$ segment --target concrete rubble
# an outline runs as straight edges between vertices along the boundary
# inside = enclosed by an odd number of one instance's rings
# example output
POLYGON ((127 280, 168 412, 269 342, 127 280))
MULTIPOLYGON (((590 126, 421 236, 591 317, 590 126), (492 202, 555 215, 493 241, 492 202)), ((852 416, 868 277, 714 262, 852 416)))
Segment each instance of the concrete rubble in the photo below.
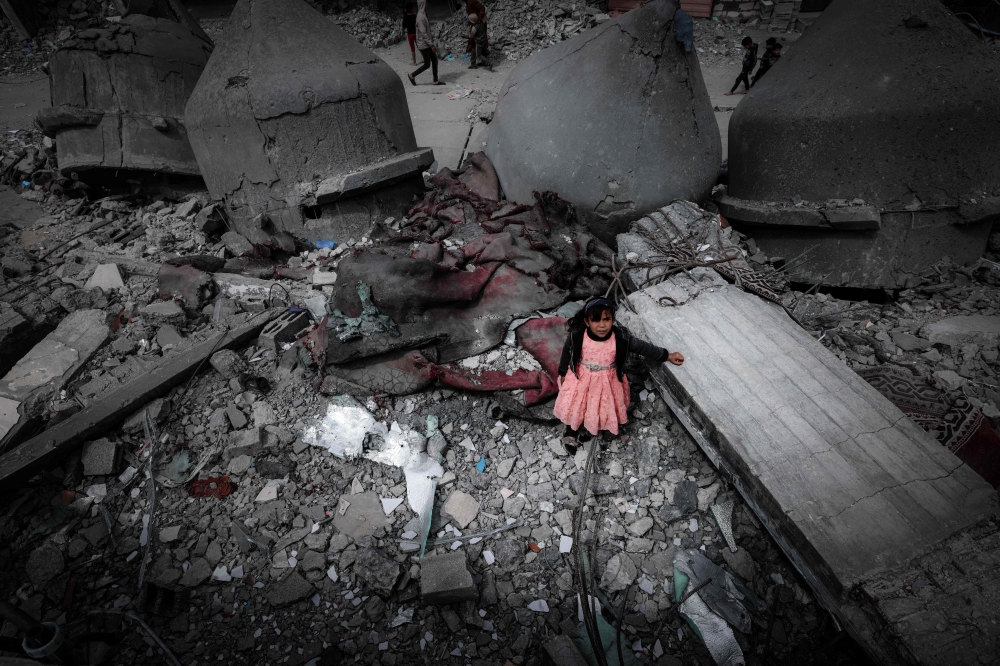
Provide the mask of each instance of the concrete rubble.
MULTIPOLYGON (((98 648, 107 663, 203 663, 237 659, 253 663, 508 664, 583 663, 592 652, 583 624, 576 555, 585 553, 594 605, 613 640, 618 625, 626 663, 715 664, 712 652, 678 613, 685 587, 674 558, 695 551, 744 585, 767 608, 743 630, 719 626, 751 663, 874 663, 819 601, 754 512, 681 426, 643 365, 630 366, 631 404, 624 437, 599 448, 578 531, 589 443, 571 454, 551 416, 554 367, 569 317, 586 298, 615 289, 619 257, 604 240, 646 210, 638 194, 616 197, 603 180, 574 202, 572 185, 537 181, 520 200, 501 166, 474 152, 461 169, 421 177, 431 158, 416 145, 399 79, 372 50, 400 38, 396 9, 365 1, 240 0, 237 22, 201 22, 217 44, 185 117, 175 110, 156 137, 175 141, 187 131, 193 151, 172 164, 206 182, 91 175, 66 171, 80 137, 101 125, 65 125, 53 140, 36 128, 2 136, 0 174, 19 224, 0 216, 0 429, 11 434, 0 446, 0 599, 74 634, 82 619, 102 617, 101 629, 125 629, 122 643, 98 648), (301 147, 318 127, 392 139, 351 153, 301 147), (279 54, 242 39, 245 24, 277 34, 299 25, 308 39, 283 41, 279 54), (416 154, 411 171, 350 190, 350 176, 416 154), (444 308, 427 298, 454 284, 463 288, 444 308), (733 552, 716 517, 731 504, 733 552), (247 148, 237 159, 218 146, 223 137, 247 148), (288 61, 304 58, 301 80, 287 77, 288 61), (301 151, 313 160, 304 171, 285 159, 301 151)), ((766 229, 742 224, 719 233, 744 258, 740 276, 765 284, 805 329, 949 448, 964 435, 1000 426, 1000 235, 984 233, 985 251, 969 259, 953 253, 910 271, 892 293, 801 288, 793 253, 768 241, 766 229), (894 387, 911 388, 924 399, 909 412, 894 387)), ((744 25, 696 20, 695 54, 681 55, 668 26, 675 3, 658 1, 631 15, 639 27, 603 12, 602 3, 497 0, 486 3, 495 62, 556 60, 553 67, 582 66, 592 41, 615 38, 621 57, 656 69, 654 104, 679 89, 687 127, 699 128, 695 177, 651 208, 683 195, 705 206, 721 160, 698 63, 738 64, 744 25), (621 35, 656 43, 647 54, 621 35)), ((28 44, 6 25, 4 75, 38 72, 35 60, 48 59, 54 81, 59 57, 136 58, 120 46, 136 23, 161 25, 174 2, 63 2, 28 44)), ((921 576, 886 579, 885 588, 858 591, 890 600, 880 626, 893 632, 934 609, 941 591, 965 599, 995 588, 1000 524, 994 521, 920 560, 921 576), (959 570, 975 587, 955 588, 959 570)), ((932 620, 953 633, 952 662, 976 663, 996 645, 997 609, 974 602, 932 620)), ((791 192, 778 198, 832 226, 838 209, 864 218, 879 202, 794 205, 791 192)), ((462 11, 433 25, 444 57, 462 58, 462 11)), ((689 617, 720 618, 704 594, 683 601, 689 617)), ((89 103, 56 118, 103 123, 89 103)), ((192 25, 173 22, 208 58, 207 44, 192 25)), ((672 176, 632 176, 635 187, 680 182, 672 176)), ((605 114, 600 120, 628 133, 640 126, 605 114)), ((489 140, 503 136, 505 109, 498 107, 489 140)), ((21 638, 14 624, 0 620, 0 639, 21 638)), ((977 470, 984 478, 999 466, 986 457, 977 470)), ((734 168, 728 196, 739 196, 734 168)))
MULTIPOLYGON (((52 107, 40 111, 35 121, 47 137, 55 140, 60 170, 66 174, 97 169, 120 169, 194 175, 199 174, 183 122, 183 109, 203 70, 214 44, 177 0, 163 0, 147 4, 146 11, 133 11, 105 27, 80 30, 64 41, 49 61, 52 107)), ((138 9, 143 3, 133 3, 138 9)))

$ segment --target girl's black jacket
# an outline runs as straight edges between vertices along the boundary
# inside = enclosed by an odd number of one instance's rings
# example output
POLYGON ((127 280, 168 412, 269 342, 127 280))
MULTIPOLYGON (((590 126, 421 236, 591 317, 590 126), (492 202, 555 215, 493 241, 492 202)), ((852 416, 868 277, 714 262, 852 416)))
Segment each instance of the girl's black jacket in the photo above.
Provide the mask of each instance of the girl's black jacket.
MULTIPOLYGON (((617 376, 619 381, 623 379, 625 366, 629 354, 637 354, 656 362, 664 362, 669 354, 667 350, 637 338, 625 327, 615 324, 612 329, 616 340, 616 357, 615 361, 617 376)), ((575 369, 581 357, 584 335, 588 334, 586 328, 571 330, 567 338, 562 351, 558 371, 559 377, 564 377, 567 371, 571 370, 576 374, 575 369)))

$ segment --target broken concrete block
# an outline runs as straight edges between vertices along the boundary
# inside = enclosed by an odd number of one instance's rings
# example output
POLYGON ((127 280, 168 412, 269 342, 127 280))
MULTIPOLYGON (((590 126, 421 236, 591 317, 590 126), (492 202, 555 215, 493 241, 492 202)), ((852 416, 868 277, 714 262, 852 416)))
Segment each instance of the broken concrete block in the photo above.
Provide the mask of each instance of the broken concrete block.
POLYGON ((250 455, 242 454, 232 458, 228 463, 227 469, 231 475, 238 476, 244 474, 252 465, 253 459, 250 455))
POLYGON ((464 552, 455 552, 442 555, 428 555, 421 561, 420 574, 421 599, 426 603, 440 605, 478 600, 478 591, 467 566, 467 558, 464 552))
POLYGON ((659 440, 655 437, 647 437, 637 441, 637 445, 639 458, 638 467, 638 474, 640 478, 656 476, 659 470, 660 450, 659 440))
POLYGON ((64 557, 60 549, 50 541, 33 550, 29 555, 25 567, 29 579, 34 587, 41 589, 47 583, 62 573, 65 567, 64 557))
POLYGON ((52 110, 45 109, 38 119, 47 136, 56 139, 59 169, 78 171, 97 168, 160 171, 179 174, 200 175, 182 122, 184 107, 212 51, 212 41, 178 2, 158 2, 156 18, 133 11, 116 24, 116 35, 111 39, 84 31, 78 33, 73 45, 62 47, 52 53, 49 62, 52 110), (64 111, 76 108, 92 111, 89 115, 69 114, 64 111))
POLYGON ((172 300, 168 301, 157 301, 142 308, 140 311, 142 318, 152 324, 165 324, 178 325, 183 324, 186 318, 183 308, 179 304, 172 300))
POLYGON ((461 529, 465 529, 477 516, 480 510, 480 504, 475 498, 468 494, 460 491, 454 491, 443 507, 443 512, 451 517, 461 529))
POLYGON ((191 560, 190 565, 180 578, 179 585, 190 588, 198 587, 205 582, 211 577, 213 568, 206 559, 200 557, 196 557, 191 560))
POLYGON ((385 515, 378 495, 373 492, 364 492, 350 496, 350 503, 347 509, 343 514, 339 514, 334 518, 333 525, 339 532, 352 538, 357 539, 362 536, 373 536, 377 531, 387 529, 391 526, 391 522, 385 515))
POLYGON ((932 344, 945 344, 957 349, 961 345, 973 343, 988 346, 996 346, 1000 336, 1000 316, 975 315, 947 317, 926 325, 920 329, 920 334, 932 344))
POLYGON ((221 240, 231 254, 237 257, 253 254, 254 250, 253 244, 242 235, 233 231, 229 231, 222 235, 221 240))
POLYGON ((412 193, 422 188, 421 171, 433 162, 432 151, 417 149, 402 81, 390 67, 303 0, 241 0, 234 8, 216 50, 187 105, 185 121, 203 177, 215 201, 224 202, 237 231, 249 236, 259 215, 266 216, 276 229, 314 239, 341 240, 365 235, 373 223, 397 214, 412 193), (341 148, 326 151, 314 138, 322 134, 330 144, 341 148), (284 44, 278 51, 267 44, 284 44), (274 150, 258 150, 267 143, 274 150), (269 40, 258 39, 266 31, 269 40))
POLYGON ((542 50, 516 65, 501 90, 486 148, 507 198, 518 203, 534 203, 533 191, 552 190, 575 205, 577 214, 601 240, 613 245, 615 235, 627 230, 629 222, 678 198, 698 201, 709 193, 716 180, 721 163, 721 140, 695 52, 687 55, 674 41, 671 29, 676 3, 656 0, 592 29, 582 41, 564 41, 542 50), (577 86, 574 75, 587 71, 587 86, 577 86), (614 118, 614 122, 594 122, 595 118, 614 118))
POLYGON ((174 326, 168 325, 163 325, 158 329, 156 337, 157 343, 163 351, 176 348, 182 344, 183 338, 174 326))
POLYGON ((251 427, 244 430, 234 431, 229 433, 227 445, 223 452, 223 459, 227 463, 237 456, 247 456, 254 457, 263 451, 265 438, 262 429, 257 427, 251 427))
POLYGON ((903 332, 896 332, 891 335, 893 343, 898 347, 904 351, 925 351, 933 345, 930 341, 922 339, 909 333, 903 332))
POLYGON ((95 288, 99 288, 105 291, 115 289, 125 288, 120 269, 116 264, 100 264, 85 284, 84 289, 89 290, 95 288))
POLYGON ((263 487, 256 497, 254 502, 261 503, 270 502, 276 500, 278 496, 278 491, 277 486, 269 484, 263 487))
POLYGON ((84 468, 84 475, 89 476, 114 474, 119 451, 117 444, 104 437, 84 445, 81 458, 84 468))
POLYGON ((225 414, 233 428, 237 430, 244 428, 248 422, 248 421, 244 413, 235 404, 231 403, 225 408, 225 414))
POLYGON ((604 573, 601 578, 600 585, 605 592, 611 593, 625 590, 630 586, 637 576, 637 568, 630 556, 624 553, 618 553, 611 558, 606 565, 604 573))
POLYGON ((240 355, 231 350, 222 350, 212 355, 210 362, 211 366, 222 376, 227 379, 237 378, 243 373, 247 371, 247 364, 240 355))
POLYGON ((258 347, 278 353, 283 352, 282 345, 295 342, 298 333, 309 326, 309 318, 307 312, 287 312, 269 323, 262 331, 257 343, 258 347))
POLYGON ((186 531, 184 526, 180 524, 163 528, 160 530, 159 539, 161 543, 171 543, 180 539, 184 531, 186 531))
POLYGON ((315 593, 316 589, 312 585, 296 572, 293 572, 284 579, 273 585, 272 589, 266 593, 266 597, 271 605, 278 608, 290 605, 295 602, 308 597, 315 593))
MULTIPOLYGON (((847 196, 882 210, 878 228, 870 232, 839 231, 832 225, 821 231, 792 226, 757 225, 752 232, 758 246, 768 256, 798 257, 809 247, 809 254, 796 264, 797 280, 828 285, 897 288, 947 255, 960 266, 982 257, 997 209, 985 194, 1000 192, 1000 173, 995 167, 995 156, 1000 148, 1000 128, 991 120, 1000 115, 1000 62, 985 58, 981 38, 937 0, 887 0, 876 4, 862 0, 839 0, 820 16, 769 76, 763 78, 733 111, 729 128, 729 196, 765 206, 798 198, 802 215, 835 208, 834 217, 855 207, 826 203, 847 196), (952 47, 940 58, 926 48, 929 33, 952 47), (851 73, 877 62, 878 75, 860 79, 851 73), (929 29, 907 28, 901 24, 910 16, 919 16, 929 29), (936 72, 930 81, 923 73, 936 72)), ((744 217, 723 211, 737 229, 744 217)))
POLYGON ((387 595, 391 593, 401 573, 401 568, 399 563, 384 556, 376 548, 362 548, 358 550, 354 565, 354 573, 371 588, 383 595, 387 595))
POLYGON ((497 474, 499 478, 506 479, 510 474, 518 458, 509 458, 499 462, 497 466, 497 474))

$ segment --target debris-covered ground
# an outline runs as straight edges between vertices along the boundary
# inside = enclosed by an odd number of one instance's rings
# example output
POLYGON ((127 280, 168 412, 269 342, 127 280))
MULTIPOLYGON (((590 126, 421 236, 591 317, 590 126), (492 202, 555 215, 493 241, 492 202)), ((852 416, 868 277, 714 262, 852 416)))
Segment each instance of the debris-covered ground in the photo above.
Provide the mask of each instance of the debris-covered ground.
MULTIPOLYGON (((632 407, 623 438, 597 450, 597 468, 580 533, 573 527, 588 447, 571 454, 560 441, 561 426, 509 416, 492 394, 432 387, 406 396, 357 393, 356 398, 378 423, 446 441, 424 560, 420 556, 420 523, 407 494, 412 486, 403 468, 361 457, 346 461, 305 440, 331 403, 306 355, 287 354, 286 344, 250 344, 218 353, 166 395, 5 496, 0 505, 0 597, 37 618, 63 625, 71 635, 125 628, 108 663, 195 663, 239 659, 253 663, 542 664, 542 645, 557 634, 577 631, 576 564, 565 537, 586 548, 608 622, 621 621, 623 650, 645 664, 712 664, 707 650, 675 610, 673 555, 692 547, 743 580, 767 605, 747 634, 736 633, 749 664, 862 664, 868 661, 816 601, 756 518, 673 418, 639 365, 631 368, 632 407), (732 500, 732 552, 710 507, 732 500), (461 559, 429 574, 427 564, 449 554, 464 557, 472 578, 463 582, 461 559)), ((158 273, 167 262, 219 267, 246 254, 250 241, 232 232, 198 183, 131 180, 108 187, 57 174, 52 147, 34 130, 5 135, 2 183, 38 208, 36 221, 0 228, 0 318, 6 351, 43 338, 72 312, 92 310, 111 330, 104 345, 30 405, 36 431, 93 405, 165 360, 177 359, 220 331, 240 328, 269 310, 331 298, 339 260, 377 244, 374 238, 351 239, 333 248, 278 248, 257 277, 219 272, 181 305, 162 298, 158 273)), ((948 405, 964 399, 991 420, 1000 417, 997 339, 974 329, 954 331, 938 323, 958 315, 998 315, 997 241, 980 265, 962 268, 943 261, 908 289, 865 302, 790 290, 788 267, 761 254, 751 238, 740 237, 748 259, 781 290, 790 313, 856 371, 890 365, 932 382, 948 405)), ((512 61, 605 20, 595 4, 505 1, 488 4, 493 47, 512 61)), ((77 1, 66 19, 22 52, 8 28, 5 66, 8 73, 28 72, 50 45, 100 23, 114 9, 77 1)), ((328 3, 332 18, 370 47, 385 42, 400 23, 363 5, 328 3)), ((739 32, 725 24, 696 21, 699 58, 735 63, 739 32)), ((467 370, 536 371, 540 364, 521 347, 506 343, 460 363, 467 370)), ((458 18, 437 36, 457 54, 464 53, 458 18)), ((219 25, 202 22, 214 38, 219 25)), ((7 623, 0 639, 16 634, 7 623)), ((17 360, 2 356, 5 371, 17 360)))

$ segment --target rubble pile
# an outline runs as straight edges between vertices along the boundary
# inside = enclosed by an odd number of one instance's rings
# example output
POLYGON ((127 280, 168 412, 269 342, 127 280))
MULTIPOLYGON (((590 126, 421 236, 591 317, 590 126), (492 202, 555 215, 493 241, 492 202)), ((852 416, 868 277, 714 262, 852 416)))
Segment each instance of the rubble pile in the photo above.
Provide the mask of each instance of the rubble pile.
MULTIPOLYGON (((600 2, 571 2, 548 0, 496 0, 486 3, 489 38, 495 64, 505 58, 514 61, 522 60, 541 48, 560 42, 608 20, 610 16, 599 9, 600 2)), ((374 48, 390 46, 406 39, 402 26, 402 8, 388 14, 372 6, 360 5, 341 10, 334 6, 329 18, 367 47, 374 48)), ((468 20, 463 10, 445 20, 431 22, 435 40, 441 49, 441 57, 447 58, 449 53, 464 54, 466 50, 468 20)))
MULTIPOLYGON (((559 439, 561 427, 508 417, 499 395, 430 386, 405 396, 355 392, 365 413, 385 427, 437 442, 442 467, 425 556, 421 559, 418 515, 408 498, 412 481, 405 469, 363 457, 344 461, 302 439, 338 400, 316 392, 316 372, 296 344, 262 339, 239 351, 214 353, 208 370, 148 406, 152 440, 145 433, 140 411, 14 496, 19 508, 0 519, 6 549, 0 556, 20 571, 3 592, 37 618, 76 620, 93 607, 138 613, 183 663, 235 652, 251 658, 302 664, 320 656, 412 664, 416 654, 481 663, 537 663, 541 645, 557 633, 572 635, 579 621, 569 538, 594 548, 593 571, 608 607, 623 618, 623 647, 641 659, 680 663, 712 659, 676 611, 671 585, 674 553, 693 547, 739 576, 770 608, 740 640, 744 651, 810 658, 811 646, 833 635, 834 627, 735 492, 724 483, 647 383, 642 367, 629 368, 633 390, 628 437, 601 452, 581 535, 573 533, 572 513, 579 500, 586 448, 572 456, 559 439), (735 502, 732 530, 739 550, 731 553, 710 507, 735 502), (72 588, 70 608, 61 606, 72 588)), ((107 342, 45 407, 44 421, 85 409, 164 361, 179 358, 217 330, 236 327, 269 310, 335 294, 324 273, 345 273, 344 259, 372 252, 401 231, 411 235, 406 251, 419 251, 453 214, 518 217, 537 214, 463 194, 462 187, 489 185, 474 168, 470 175, 442 173, 430 194, 396 223, 334 248, 311 249, 254 263, 255 275, 236 274, 259 249, 227 228, 203 191, 178 200, 137 194, 87 202, 39 192, 45 220, 3 249, 6 257, 22 256, 25 272, 49 265, 48 272, 4 297, 29 318, 45 312, 54 324, 70 311, 99 308, 112 324, 107 342), (163 300, 163 265, 205 271, 211 282, 182 299, 163 300), (57 247, 104 220, 107 226, 57 247)), ((515 342, 465 358, 458 366, 468 373, 538 371, 539 361, 515 342)), ((130 630, 118 654, 127 661, 161 651, 130 630)), ((442 240, 448 253, 462 248, 462 223, 442 240)), ((20 284, 8 267, 5 289, 20 284)))

